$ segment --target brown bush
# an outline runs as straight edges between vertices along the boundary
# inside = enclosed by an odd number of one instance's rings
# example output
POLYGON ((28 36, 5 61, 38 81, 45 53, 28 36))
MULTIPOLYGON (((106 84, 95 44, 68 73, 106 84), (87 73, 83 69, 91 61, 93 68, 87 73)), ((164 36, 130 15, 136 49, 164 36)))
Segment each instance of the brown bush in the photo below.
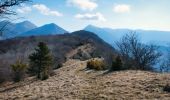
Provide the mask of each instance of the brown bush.
POLYGON ((106 68, 106 67, 103 60, 95 59, 91 60, 87 62, 87 67, 88 69, 101 70, 105 70, 106 68))

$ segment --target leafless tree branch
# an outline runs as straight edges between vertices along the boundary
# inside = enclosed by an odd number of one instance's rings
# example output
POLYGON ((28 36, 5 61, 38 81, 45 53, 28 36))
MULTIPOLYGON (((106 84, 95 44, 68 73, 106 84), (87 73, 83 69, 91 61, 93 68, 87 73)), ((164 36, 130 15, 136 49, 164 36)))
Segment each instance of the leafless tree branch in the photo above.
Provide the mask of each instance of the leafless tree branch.
POLYGON ((14 11, 10 10, 11 7, 18 6, 23 3, 28 2, 31 0, 0 0, 0 16, 7 15, 15 14, 14 15, 16 14, 14 11))
POLYGON ((157 63, 158 59, 161 55, 160 51, 159 53, 158 51, 158 47, 154 45, 148 45, 141 43, 136 33, 131 33, 133 34, 126 34, 126 35, 122 37, 120 41, 116 42, 116 44, 118 48, 118 50, 124 61, 126 67, 129 68, 136 69, 147 70, 151 70, 153 65, 155 65, 157 63))

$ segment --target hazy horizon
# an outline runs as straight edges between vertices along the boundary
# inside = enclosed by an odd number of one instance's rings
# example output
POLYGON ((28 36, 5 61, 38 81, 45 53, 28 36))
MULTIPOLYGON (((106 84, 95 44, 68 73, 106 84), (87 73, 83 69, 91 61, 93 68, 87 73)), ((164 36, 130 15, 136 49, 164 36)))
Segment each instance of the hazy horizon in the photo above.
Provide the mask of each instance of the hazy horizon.
POLYGON ((153 30, 166 31, 170 31, 170 19, 169 21, 170 14, 167 9, 170 9, 169 3, 170 5, 170 0, 148 0, 150 1, 142 0, 138 0, 134 1, 130 0, 110 0, 106 2, 107 1, 101 0, 59 0, 55 1, 51 0, 46 1, 38 0, 31 0, 34 2, 32 3, 15 8, 16 12, 17 10, 18 15, 10 19, 13 19, 23 17, 15 22, 25 21, 23 20, 28 20, 39 26, 50 23, 54 23, 72 32, 73 31, 82 29, 88 25, 93 25, 99 27, 104 27, 115 29, 125 28, 126 29, 134 29, 153 30))

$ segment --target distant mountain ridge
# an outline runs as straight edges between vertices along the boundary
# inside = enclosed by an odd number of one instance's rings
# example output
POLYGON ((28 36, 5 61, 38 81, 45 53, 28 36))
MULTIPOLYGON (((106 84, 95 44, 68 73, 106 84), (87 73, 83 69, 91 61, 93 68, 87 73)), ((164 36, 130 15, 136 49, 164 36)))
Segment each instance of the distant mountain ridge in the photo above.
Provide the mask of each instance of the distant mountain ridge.
MULTIPOLYGON (((115 41, 119 40, 124 34, 127 34, 132 32, 136 32, 144 43, 153 43, 165 46, 166 44, 170 42, 170 38, 169 40, 170 35, 170 31, 163 31, 145 30, 138 30, 124 29, 120 29, 102 28, 91 25, 86 26, 83 30, 95 33, 97 35, 106 42, 112 45, 113 46, 115 41)), ((53 23, 49 24, 46 24, 42 26, 38 27, 32 23, 28 21, 24 21, 19 23, 14 23, 7 21, 3 21, 1 22, 0 23, 0 27, 2 27, 6 24, 7 24, 0 37, 0 40, 5 39, 17 37, 23 37, 34 36, 49 35, 53 35, 70 33, 61 27, 53 23)))
POLYGON ((116 41, 120 39, 123 35, 128 34, 132 32, 136 32, 139 36, 141 38, 142 42, 147 43, 153 42, 157 44, 161 44, 159 45, 165 44, 169 42, 170 42, 170 38, 169 40, 170 35, 170 31, 162 31, 146 30, 137 30, 123 29, 119 29, 103 28, 97 27, 92 25, 88 25, 88 26, 84 28, 84 30, 92 32, 96 34, 105 41, 110 44, 112 44, 116 41))
POLYGON ((67 31, 53 23, 49 24, 47 24, 43 26, 33 29, 22 34, 19 36, 38 36, 45 35, 49 35, 64 34, 69 32, 67 31))
POLYGON ((1 38, 6 39, 16 37, 21 34, 27 31, 31 30, 35 28, 36 28, 38 27, 34 24, 28 21, 24 21, 19 23, 13 23, 9 21, 5 21, 7 20, 0 22, 0 27, 2 34, 1 33, 1 38))
POLYGON ((22 33, 28 31, 32 29, 36 28, 38 27, 34 24, 28 21, 24 21, 16 24, 16 29, 20 30, 22 33))
POLYGON ((124 33, 129 32, 131 31, 127 29, 117 29, 113 30, 115 29, 105 28, 101 28, 91 25, 89 25, 85 27, 84 30, 89 31, 94 33, 104 40, 105 41, 110 44, 113 44, 114 41, 119 39, 124 33))
POLYGON ((49 24, 46 24, 42 26, 38 27, 34 24, 28 21, 24 21, 19 23, 14 23, 7 21, 4 21, 0 22, 0 30, 2 27, 2 33, 0 37, 0 40, 12 38, 19 37, 34 36, 49 35, 64 34, 69 32, 64 29, 60 27, 53 23, 49 24))

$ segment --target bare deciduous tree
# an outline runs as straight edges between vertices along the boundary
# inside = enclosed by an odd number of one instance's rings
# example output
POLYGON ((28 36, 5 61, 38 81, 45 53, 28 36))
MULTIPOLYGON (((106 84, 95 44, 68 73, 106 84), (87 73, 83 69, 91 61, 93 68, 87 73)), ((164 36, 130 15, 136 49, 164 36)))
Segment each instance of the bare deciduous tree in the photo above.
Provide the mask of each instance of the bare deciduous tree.
MULTIPOLYGON (((8 18, 6 19, 10 18, 7 16, 12 15, 16 15, 16 12, 11 9, 11 7, 19 6, 20 4, 31 1, 29 0, 0 0, 0 18, 1 20, 4 19, 8 18)), ((8 24, 8 23, 3 24, 5 25, 1 25, 0 30, 0 35, 1 37, 5 28, 8 24)))
POLYGON ((0 0, 0 17, 4 17, 2 16, 7 15, 16 14, 14 10, 13 12, 10 8, 16 6, 17 6, 23 3, 30 1, 31 0, 0 0))
POLYGON ((9 24, 11 23, 7 22, 2 25, 0 25, 0 36, 3 36, 3 31, 5 31, 5 29, 8 25, 9 24))
POLYGON ((141 42, 138 37, 136 33, 131 33, 133 34, 127 34, 120 39, 120 41, 117 41, 116 44, 118 48, 118 50, 120 54, 121 55, 124 62, 124 68, 127 69, 133 69, 148 70, 152 70, 152 66, 156 64, 158 60, 158 59, 161 55, 160 51, 159 53, 158 51, 158 47, 154 45, 148 45, 141 43, 141 42))

